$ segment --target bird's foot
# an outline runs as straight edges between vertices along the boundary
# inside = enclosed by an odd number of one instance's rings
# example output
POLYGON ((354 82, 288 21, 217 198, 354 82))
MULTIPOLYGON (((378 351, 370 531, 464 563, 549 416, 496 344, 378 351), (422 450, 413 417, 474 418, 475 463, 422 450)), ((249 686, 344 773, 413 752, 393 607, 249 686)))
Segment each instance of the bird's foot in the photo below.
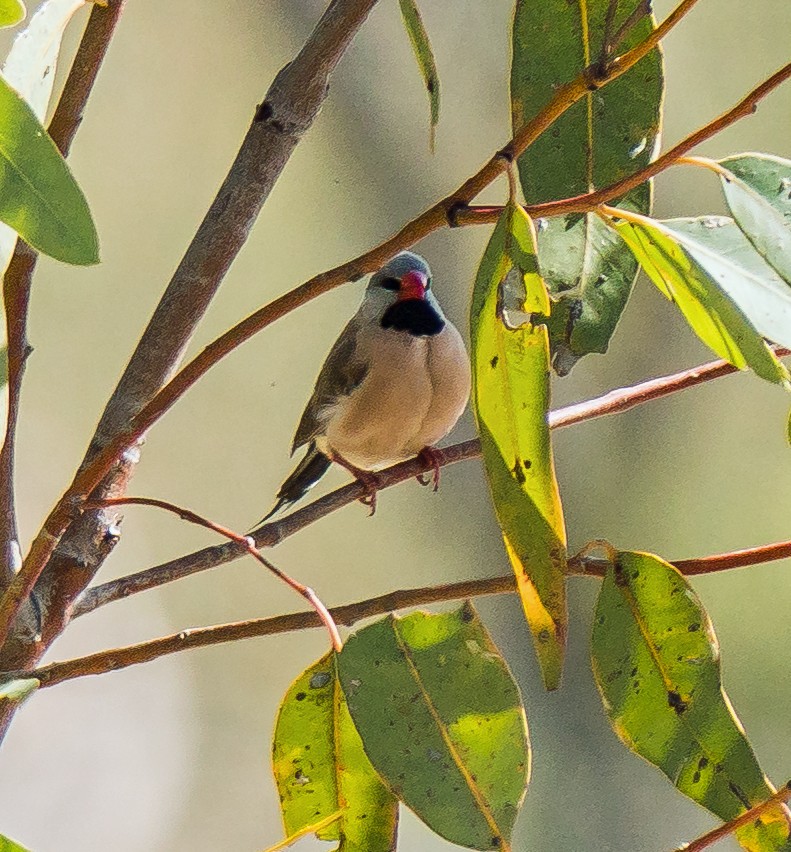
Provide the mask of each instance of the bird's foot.
POLYGON ((333 454, 333 461, 339 464, 354 476, 363 486, 365 490, 365 494, 358 500, 370 509, 369 516, 373 516, 375 514, 377 502, 377 494, 380 487, 380 480, 377 474, 371 471, 360 469, 348 462, 339 455, 333 454))
POLYGON ((433 482, 433 491, 435 492, 439 489, 441 465, 444 460, 442 451, 433 447, 427 446, 422 449, 417 457, 421 462, 431 468, 431 477, 424 473, 419 474, 416 478, 421 485, 427 486, 433 482))

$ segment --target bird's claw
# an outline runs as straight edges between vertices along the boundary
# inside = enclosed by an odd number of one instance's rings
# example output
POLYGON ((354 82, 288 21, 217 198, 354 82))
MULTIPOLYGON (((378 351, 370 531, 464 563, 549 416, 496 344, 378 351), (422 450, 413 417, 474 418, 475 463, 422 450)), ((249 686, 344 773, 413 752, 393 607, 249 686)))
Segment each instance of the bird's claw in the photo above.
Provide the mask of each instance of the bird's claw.
POLYGON ((377 503, 377 497, 379 486, 379 479, 375 474, 368 472, 358 471, 357 476, 358 481, 365 487, 365 494, 358 499, 362 504, 370 508, 369 517, 375 514, 377 503))
POLYGON ((420 451, 417 458, 424 464, 430 466, 431 472, 430 476, 426 473, 417 474, 416 478, 421 485, 427 486, 433 482, 433 491, 437 492, 439 487, 441 464, 444 459, 441 450, 427 446, 420 451))

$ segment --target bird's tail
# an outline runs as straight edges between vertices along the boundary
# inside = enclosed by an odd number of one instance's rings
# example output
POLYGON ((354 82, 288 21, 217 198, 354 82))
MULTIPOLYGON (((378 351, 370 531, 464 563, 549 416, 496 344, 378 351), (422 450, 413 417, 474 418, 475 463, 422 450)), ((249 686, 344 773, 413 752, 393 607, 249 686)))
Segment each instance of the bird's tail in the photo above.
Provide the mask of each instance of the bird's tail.
POLYGON ((284 482, 277 493, 277 501, 272 509, 259 523, 263 523, 284 507, 301 499, 318 481, 326 473, 332 462, 316 448, 315 442, 311 442, 306 454, 294 470, 284 482))

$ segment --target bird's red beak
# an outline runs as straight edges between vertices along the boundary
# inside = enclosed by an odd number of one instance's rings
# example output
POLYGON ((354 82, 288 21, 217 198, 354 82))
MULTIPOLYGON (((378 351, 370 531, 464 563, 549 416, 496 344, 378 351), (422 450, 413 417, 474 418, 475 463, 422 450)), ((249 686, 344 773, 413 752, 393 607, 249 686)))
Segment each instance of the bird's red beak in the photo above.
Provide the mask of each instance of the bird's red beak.
POLYGON ((428 284, 428 279, 423 273, 415 270, 407 273, 401 278, 401 286, 398 292, 398 301, 413 299, 424 299, 428 284))

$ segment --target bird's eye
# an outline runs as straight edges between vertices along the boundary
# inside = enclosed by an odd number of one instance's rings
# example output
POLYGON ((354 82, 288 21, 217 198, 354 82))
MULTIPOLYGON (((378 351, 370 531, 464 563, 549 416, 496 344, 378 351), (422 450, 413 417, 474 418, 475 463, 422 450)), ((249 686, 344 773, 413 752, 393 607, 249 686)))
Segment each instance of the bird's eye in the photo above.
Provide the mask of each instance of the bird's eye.
POLYGON ((399 279, 392 277, 386 277, 381 280, 381 286, 385 289, 394 291, 398 291, 401 287, 401 283, 399 279))

